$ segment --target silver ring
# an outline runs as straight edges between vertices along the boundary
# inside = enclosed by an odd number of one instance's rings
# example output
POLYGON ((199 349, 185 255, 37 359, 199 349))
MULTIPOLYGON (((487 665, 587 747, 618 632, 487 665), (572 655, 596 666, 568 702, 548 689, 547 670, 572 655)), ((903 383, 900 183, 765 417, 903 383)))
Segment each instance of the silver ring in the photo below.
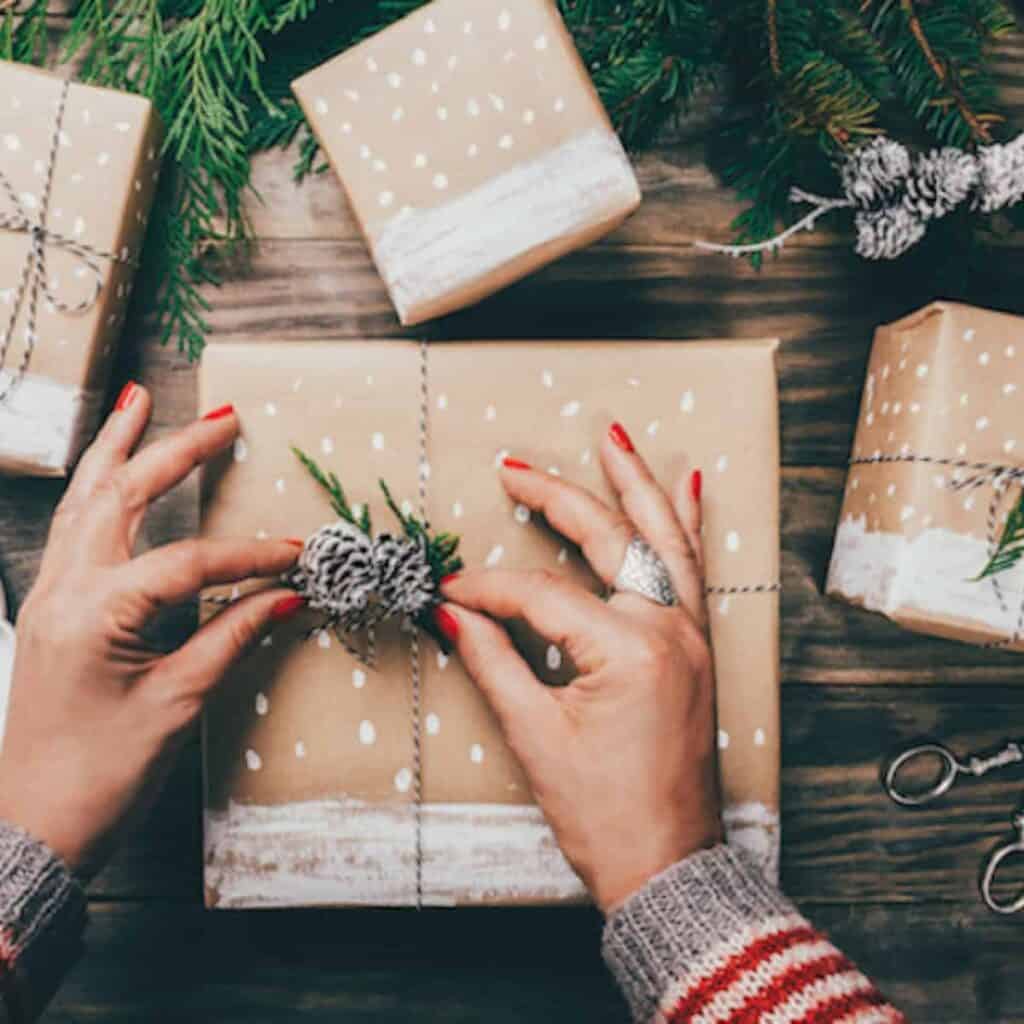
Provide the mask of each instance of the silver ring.
POLYGON ((648 543, 639 536, 635 536, 628 544, 622 565, 615 579, 613 586, 614 591, 636 593, 658 604, 665 606, 674 606, 678 604, 678 597, 672 584, 671 577, 665 564, 648 543))

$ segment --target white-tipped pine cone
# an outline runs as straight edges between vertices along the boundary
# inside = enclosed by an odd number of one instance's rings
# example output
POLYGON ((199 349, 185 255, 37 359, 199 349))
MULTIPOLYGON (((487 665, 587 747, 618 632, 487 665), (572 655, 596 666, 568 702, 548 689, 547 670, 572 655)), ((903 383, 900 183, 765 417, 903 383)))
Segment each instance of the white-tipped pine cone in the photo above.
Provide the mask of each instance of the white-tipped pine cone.
POLYGON ((979 182, 980 173, 978 160, 971 154, 952 147, 946 147, 939 150, 934 150, 916 159, 913 173, 907 178, 904 204, 911 213, 923 221, 940 218, 953 210, 968 197, 979 182))
POLYGON ((312 610, 322 612, 345 631, 359 630, 392 617, 413 618, 435 601, 436 587, 426 552, 426 541, 382 534, 374 540, 350 522, 339 520, 320 529, 307 540, 297 566, 287 577, 287 582, 306 599, 312 610))
POLYGON ((857 254, 864 258, 874 260, 889 260, 896 259, 911 248, 924 236, 926 229, 925 224, 901 204, 876 211, 862 211, 857 213, 855 220, 858 235, 856 247, 857 254))
POLYGON ((980 168, 980 187, 976 205, 985 213, 997 211, 1020 202, 1024 197, 1024 133, 1009 143, 986 146, 979 149, 977 158, 980 168))
POLYGON ((853 151, 843 163, 839 173, 845 195, 858 207, 866 209, 885 202, 902 189, 911 170, 911 157, 909 151, 901 144, 886 137, 878 137, 853 151))

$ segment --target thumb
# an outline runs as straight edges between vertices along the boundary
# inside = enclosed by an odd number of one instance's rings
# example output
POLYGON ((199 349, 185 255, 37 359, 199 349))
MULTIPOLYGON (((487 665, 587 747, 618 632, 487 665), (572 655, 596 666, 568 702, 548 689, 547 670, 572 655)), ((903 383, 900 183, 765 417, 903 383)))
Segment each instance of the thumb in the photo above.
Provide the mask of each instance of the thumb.
POLYGON ((230 605, 199 628, 189 641, 164 660, 160 673, 176 680, 182 692, 204 698, 216 686, 238 658, 259 639, 272 623, 285 621, 301 610, 305 602, 293 591, 280 588, 273 588, 248 595, 230 605))
POLYGON ((561 720, 562 710, 554 695, 535 675, 514 646, 506 630, 499 624, 482 614, 448 603, 437 609, 436 616, 439 626, 454 646, 468 673, 491 706, 508 740, 518 755, 528 762, 530 748, 546 745, 544 741, 561 720))

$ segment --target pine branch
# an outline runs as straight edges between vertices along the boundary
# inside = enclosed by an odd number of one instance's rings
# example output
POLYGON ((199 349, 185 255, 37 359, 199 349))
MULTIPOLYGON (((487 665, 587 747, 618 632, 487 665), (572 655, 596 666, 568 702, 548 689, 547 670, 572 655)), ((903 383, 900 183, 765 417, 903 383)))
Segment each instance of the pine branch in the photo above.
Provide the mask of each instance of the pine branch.
POLYGON ((1017 503, 1010 512, 1002 535, 991 558, 975 580, 982 580, 1007 571, 1015 566, 1024 556, 1024 494, 1022 494, 1017 503))
POLYGON ((46 60, 48 46, 46 16, 47 12, 47 0, 32 0, 28 7, 19 10, 17 0, 3 0, 0 5, 0 59, 41 66, 46 60))
POLYGON ((368 506, 363 507, 361 514, 357 517, 350 505, 340 481, 334 472, 325 472, 313 458, 294 445, 290 448, 312 477, 328 494, 332 508, 339 517, 357 527, 367 534, 371 533, 371 520, 368 506))

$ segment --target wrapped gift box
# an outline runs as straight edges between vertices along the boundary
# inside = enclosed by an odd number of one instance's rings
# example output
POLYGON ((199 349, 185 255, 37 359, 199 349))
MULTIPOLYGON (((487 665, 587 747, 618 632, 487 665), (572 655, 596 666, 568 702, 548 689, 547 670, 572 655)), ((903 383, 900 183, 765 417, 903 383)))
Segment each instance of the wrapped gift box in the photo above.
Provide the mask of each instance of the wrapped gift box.
POLYGON ((967 641, 1022 647, 1019 634, 1024 565, 984 581, 977 578, 989 559, 994 539, 1001 534, 1007 513, 1020 496, 1019 482, 999 487, 999 473, 1024 466, 1024 415, 1020 405, 1024 380, 1024 318, 939 301, 899 321, 879 328, 872 350, 843 504, 827 584, 828 593, 881 613, 908 628, 967 641))
MULTIPOLYGON (((323 494, 288 449, 294 443, 340 474, 351 502, 371 500, 377 530, 390 526, 376 483, 383 477, 400 500, 418 501, 421 358, 426 360, 429 479, 426 511, 434 528, 460 533, 467 564, 560 569, 593 590, 601 589, 572 546, 510 503, 495 468, 509 452, 613 499, 599 466, 596 448, 615 417, 625 422, 654 470, 666 481, 696 465, 704 468, 708 579, 717 588, 769 587, 766 591, 728 595, 718 590, 709 598, 718 681, 721 764, 729 837, 752 848, 770 873, 776 871, 779 839, 778 606, 778 450, 774 342, 501 342, 432 343, 213 344, 204 355, 200 378, 203 408, 232 401, 243 429, 233 455, 205 472, 201 527, 205 536, 301 536, 334 519, 323 494)), ((491 714, 459 664, 422 637, 422 806, 415 805, 410 638, 396 627, 378 630, 376 669, 359 664, 330 634, 308 637, 313 617, 279 627, 245 659, 219 692, 205 718, 205 874, 207 903, 215 907, 414 903, 416 895, 416 818, 422 821, 422 893, 429 904, 562 902, 583 898, 583 887, 563 859, 491 714)), ((519 631, 516 638, 545 682, 568 682, 572 675, 560 652, 519 631)))
POLYGON ((0 61, 0 181, 10 188, 0 188, 0 394, 10 391, 0 402, 0 472, 62 477, 93 431, 101 407, 115 345, 125 317, 135 265, 141 249, 157 177, 162 129, 150 102, 136 95, 71 83, 61 106, 66 80, 34 68, 0 61), (29 335, 38 264, 32 261, 32 238, 24 223, 46 229, 43 247, 46 281, 38 281, 34 346, 29 335), (46 183, 52 155, 53 176, 47 200, 46 183))
POLYGON ((640 204, 640 194, 634 173, 552 0, 437 0, 294 82, 293 89, 345 190, 402 322, 413 325, 469 305, 613 229, 640 204))

